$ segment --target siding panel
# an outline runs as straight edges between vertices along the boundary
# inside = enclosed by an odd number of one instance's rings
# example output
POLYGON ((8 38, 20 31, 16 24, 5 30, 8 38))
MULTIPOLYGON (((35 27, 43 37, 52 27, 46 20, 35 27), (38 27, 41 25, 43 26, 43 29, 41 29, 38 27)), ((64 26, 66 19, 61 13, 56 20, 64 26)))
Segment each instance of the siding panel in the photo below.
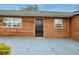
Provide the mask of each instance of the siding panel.
POLYGON ((62 18, 63 19, 64 25, 63 29, 54 29, 54 18, 46 18, 45 21, 45 26, 44 35, 45 37, 49 37, 58 38, 69 37, 69 24, 68 19, 62 18))
POLYGON ((70 32, 70 37, 74 39, 79 41, 79 15, 75 15, 77 16, 73 16, 71 19, 71 23, 70 32))
POLYGON ((26 17, 22 17, 22 28, 5 28, 1 25, 3 24, 2 21, 2 17, 0 17, 0 36, 21 36, 30 37, 34 37, 34 19, 30 17, 31 18, 26 17))

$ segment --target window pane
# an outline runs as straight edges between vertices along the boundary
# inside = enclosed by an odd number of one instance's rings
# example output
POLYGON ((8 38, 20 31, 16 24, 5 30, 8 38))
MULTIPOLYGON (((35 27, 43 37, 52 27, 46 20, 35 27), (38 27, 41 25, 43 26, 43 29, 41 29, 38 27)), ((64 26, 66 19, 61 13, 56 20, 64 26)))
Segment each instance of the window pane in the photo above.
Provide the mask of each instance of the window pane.
POLYGON ((13 27, 20 27, 20 23, 13 23, 13 27))
POLYGON ((63 20, 61 19, 55 19, 54 22, 54 28, 57 29, 62 29, 63 27, 63 20))
POLYGON ((3 26, 8 27, 21 27, 21 22, 22 24, 21 19, 22 18, 9 18, 5 17, 3 20, 3 26))
POLYGON ((12 18, 6 18, 6 16, 3 20, 3 26, 7 27, 11 27, 11 24, 12 18))
POLYGON ((21 27, 21 18, 14 18, 13 23, 13 27, 21 27))

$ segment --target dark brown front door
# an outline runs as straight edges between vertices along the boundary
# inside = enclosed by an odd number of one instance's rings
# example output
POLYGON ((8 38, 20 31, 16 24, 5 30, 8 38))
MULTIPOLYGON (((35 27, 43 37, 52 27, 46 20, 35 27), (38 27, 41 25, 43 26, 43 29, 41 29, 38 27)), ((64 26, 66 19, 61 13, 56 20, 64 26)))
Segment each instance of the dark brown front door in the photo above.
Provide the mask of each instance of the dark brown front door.
POLYGON ((38 37, 43 37, 43 21, 44 23, 43 19, 36 19, 35 26, 35 36, 38 37))

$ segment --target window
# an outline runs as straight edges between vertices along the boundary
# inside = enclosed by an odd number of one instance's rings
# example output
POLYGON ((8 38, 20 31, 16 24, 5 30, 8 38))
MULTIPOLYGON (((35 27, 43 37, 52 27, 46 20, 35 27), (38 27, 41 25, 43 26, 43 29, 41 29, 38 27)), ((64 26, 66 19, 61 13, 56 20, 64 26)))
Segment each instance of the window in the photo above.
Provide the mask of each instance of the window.
POLYGON ((54 28, 57 29, 63 29, 63 20, 61 19, 55 19, 54 22, 54 28))
POLYGON ((22 23, 22 22, 21 18, 9 18, 5 17, 4 19, 3 17, 3 26, 6 27, 15 27, 13 28, 17 27, 15 28, 21 27, 22 23))
POLYGON ((21 19, 19 18, 14 18, 13 23, 13 27, 21 27, 21 19))

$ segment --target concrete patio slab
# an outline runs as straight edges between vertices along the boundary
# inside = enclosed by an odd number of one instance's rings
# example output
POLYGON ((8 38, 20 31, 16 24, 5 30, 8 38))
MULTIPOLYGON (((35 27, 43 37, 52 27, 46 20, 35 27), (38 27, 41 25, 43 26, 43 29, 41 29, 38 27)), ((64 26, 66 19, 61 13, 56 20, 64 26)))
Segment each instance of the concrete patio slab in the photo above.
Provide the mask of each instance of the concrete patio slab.
POLYGON ((0 40, 0 42, 2 42, 10 46, 12 50, 11 51, 11 55, 79 55, 79 42, 73 41, 72 39, 66 38, 25 38, 21 37, 23 38, 19 37, 1 37, 0 40))
POLYGON ((46 40, 41 40, 37 39, 39 40, 33 40, 33 42, 28 52, 28 54, 55 54, 53 50, 52 51, 50 47, 47 43, 46 40))
POLYGON ((56 54, 61 55, 70 55, 79 54, 79 50, 78 52, 79 46, 79 42, 74 41, 71 39, 66 38, 64 39, 60 38, 62 39, 55 39, 55 37, 52 41, 52 39, 48 39, 47 41, 48 43, 53 49, 56 53, 56 54))

